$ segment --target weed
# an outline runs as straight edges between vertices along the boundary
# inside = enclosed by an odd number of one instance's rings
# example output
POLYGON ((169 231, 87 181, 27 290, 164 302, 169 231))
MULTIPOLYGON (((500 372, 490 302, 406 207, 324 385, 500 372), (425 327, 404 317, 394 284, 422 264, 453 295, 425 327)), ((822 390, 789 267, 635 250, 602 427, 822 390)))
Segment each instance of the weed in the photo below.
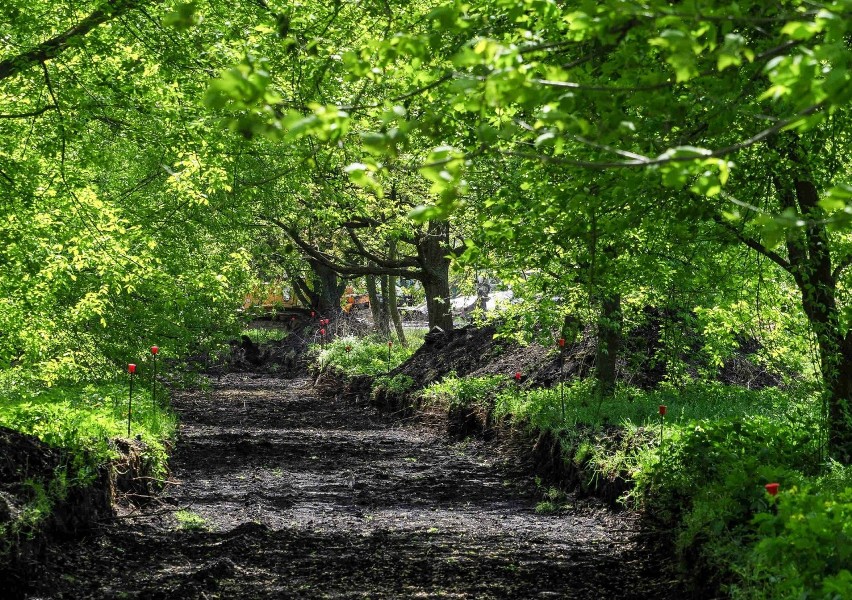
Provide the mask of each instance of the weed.
POLYGON ((179 529, 186 531, 210 531, 210 527, 204 518, 197 514, 189 510, 184 509, 176 512, 175 517, 178 523, 179 529))
POLYGON ((381 387, 387 392, 397 394, 403 394, 414 386, 415 382, 412 377, 402 374, 397 374, 392 377, 380 376, 375 379, 373 385, 373 394, 381 387))
POLYGON ((561 509, 557 504, 549 500, 538 502, 535 507, 535 512, 538 514, 552 514, 557 512, 561 509))

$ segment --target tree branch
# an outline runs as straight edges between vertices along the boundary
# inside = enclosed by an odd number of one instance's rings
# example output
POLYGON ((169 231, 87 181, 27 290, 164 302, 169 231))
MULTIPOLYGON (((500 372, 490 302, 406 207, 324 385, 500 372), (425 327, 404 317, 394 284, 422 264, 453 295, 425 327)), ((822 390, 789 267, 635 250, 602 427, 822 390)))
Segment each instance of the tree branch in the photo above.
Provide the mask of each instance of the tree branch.
POLYGON ((737 240, 771 260, 784 269, 792 274, 791 264, 783 257, 774 251, 769 249, 761 243, 754 239, 745 235, 726 221, 719 215, 714 215, 714 221, 734 236, 737 240))
POLYGON ((56 109, 58 106, 51 104, 36 110, 24 113, 8 114, 0 114, 0 119, 16 119, 34 117, 39 116, 43 114, 49 110, 56 109))
POLYGON ((421 265, 414 259, 409 257, 393 261, 389 260, 367 250, 361 241, 353 230, 347 228, 347 232, 351 240, 356 247, 358 254, 382 267, 395 269, 402 268, 416 268, 421 265))
POLYGON ((402 268, 388 268, 359 265, 340 264, 327 254, 318 250, 304 240, 297 231, 278 219, 270 216, 262 216, 263 219, 281 228, 305 254, 341 275, 392 275, 412 279, 422 280, 425 273, 421 270, 414 271, 402 268))
POLYGON ((848 255, 838 263, 832 272, 832 278, 836 281, 845 269, 852 265, 852 255, 848 255))
POLYGON ((96 9, 75 26, 61 33, 22 53, 0 61, 0 81, 9 78, 34 65, 53 59, 66 49, 75 39, 83 37, 100 25, 139 5, 144 0, 108 0, 102 5, 96 9))

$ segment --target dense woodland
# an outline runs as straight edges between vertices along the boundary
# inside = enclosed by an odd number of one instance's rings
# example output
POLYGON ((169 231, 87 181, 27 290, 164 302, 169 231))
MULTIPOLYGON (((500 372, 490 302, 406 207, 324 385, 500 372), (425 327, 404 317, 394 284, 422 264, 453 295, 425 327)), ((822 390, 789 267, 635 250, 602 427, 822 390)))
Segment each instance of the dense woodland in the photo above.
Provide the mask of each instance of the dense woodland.
MULTIPOLYGON (((555 349, 559 339, 592 347, 594 373, 570 384, 569 399, 600 405, 667 391, 670 405, 692 393, 709 406, 737 397, 743 410, 730 422, 699 425, 685 418, 674 440, 683 474, 707 468, 695 458, 712 452, 733 464, 754 457, 753 470, 718 484, 702 502, 676 491, 695 478, 654 480, 652 465, 631 472, 639 509, 662 497, 691 543, 701 547, 705 528, 732 543, 710 548, 702 563, 730 570, 718 588, 745 596, 841 598, 852 589, 849 518, 852 513, 852 234, 852 1, 780 2, 483 0, 466 2, 359 0, 299 3, 282 0, 105 0, 6 0, 0 8, 0 405, 0 424, 38 435, 50 444, 75 444, 68 432, 39 425, 55 406, 122 394, 127 362, 144 364, 154 343, 166 357, 212 356, 245 327, 244 296, 260 282, 285 282, 301 306, 336 321, 346 285, 369 291, 379 338, 407 343, 398 315, 397 282, 417 281, 431 327, 454 330, 450 299, 487 280, 513 292, 516 301, 497 312, 474 316, 501 339, 555 349), (708 384, 744 348, 753 366, 777 375, 771 410, 746 393, 708 384), (758 497, 731 492, 753 478, 765 483, 786 475, 794 489, 773 522, 751 521, 758 497), (657 391, 630 388, 634 332, 651 328, 654 364, 665 365, 657 391), (793 527, 804 514, 812 527, 807 533, 793 527), (32 419, 24 405, 46 411, 32 419), (699 444, 688 434, 709 431, 699 444)), ((565 422, 536 421, 537 405, 506 397, 506 411, 568 436, 565 422)), ((323 361, 356 375, 350 339, 324 349, 323 361)), ((157 439, 171 433, 156 428, 145 438, 165 455, 157 439)), ((99 424, 110 435, 121 435, 121 419, 115 425, 99 424)), ((642 460, 657 461, 656 446, 642 460)))

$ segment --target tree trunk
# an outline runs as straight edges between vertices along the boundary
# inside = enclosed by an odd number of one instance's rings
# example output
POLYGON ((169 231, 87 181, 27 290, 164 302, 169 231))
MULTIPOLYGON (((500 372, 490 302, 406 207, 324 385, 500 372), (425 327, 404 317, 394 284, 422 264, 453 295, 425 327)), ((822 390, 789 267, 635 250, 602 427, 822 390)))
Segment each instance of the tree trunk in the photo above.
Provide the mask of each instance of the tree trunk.
POLYGON ((595 376, 599 393, 605 396, 611 395, 615 391, 616 375, 616 366, 620 345, 622 324, 621 301, 620 294, 608 294, 603 298, 601 313, 598 323, 598 338, 596 354, 596 365, 595 376))
POLYGON ((316 309, 319 314, 325 316, 336 316, 340 311, 340 299, 345 288, 345 283, 334 270, 316 260, 307 259, 313 274, 313 289, 311 306, 316 309))
POLYGON ((852 397, 852 340, 848 335, 841 339, 838 335, 818 335, 821 363, 821 374, 824 383, 827 407, 827 444, 829 456, 843 464, 852 464, 852 412, 850 404, 852 397))
POLYGON ((436 326, 446 331, 451 331, 453 328, 453 320, 450 308, 449 299, 449 280, 447 275, 446 279, 435 278, 422 280, 426 297, 429 325, 430 329, 436 326))
MULTIPOLYGON (((396 331, 399 342, 404 347, 408 346, 401 318, 399 313, 396 290, 398 277, 393 276, 388 276, 387 308, 396 331)), ((389 243, 389 253, 391 261, 396 259, 396 240, 392 239, 389 243)))
POLYGON ((377 277, 373 275, 366 275, 366 285, 370 304, 370 308, 373 319, 375 329, 378 335, 384 338, 389 336, 389 326, 387 317, 387 313, 384 309, 383 302, 379 300, 376 281, 377 277))
POLYGON ((418 255, 423 271, 422 283, 425 290, 429 324, 430 329, 437 326, 446 331, 450 331, 454 328, 450 302, 449 273, 450 261, 449 256, 449 224, 445 222, 434 222, 430 221, 425 234, 419 237, 417 247, 418 255))
POLYGON ((484 316, 487 311, 487 304, 490 297, 491 287, 487 280, 484 276, 479 276, 477 279, 477 301, 478 307, 482 312, 484 316))
MULTIPOLYGON (((852 464, 852 411, 849 406, 852 399, 852 340, 848 328, 844 328, 837 304, 837 281, 832 268, 830 239, 823 219, 825 215, 819 205, 819 193, 813 181, 801 177, 793 182, 792 186, 786 185, 781 176, 777 176, 774 183, 779 195, 781 210, 792 209, 801 214, 808 223, 802 228, 791 230, 787 237, 788 270, 793 276, 801 295, 803 309, 816 336, 820 352, 821 372, 827 409, 827 444, 829 456, 844 464, 852 464)), ((797 153, 797 149, 795 145, 785 148, 799 175, 808 173, 797 153)))
POLYGON ((564 316, 561 332, 561 336, 565 341, 566 347, 575 343, 582 329, 582 323, 578 317, 572 313, 569 313, 564 316))

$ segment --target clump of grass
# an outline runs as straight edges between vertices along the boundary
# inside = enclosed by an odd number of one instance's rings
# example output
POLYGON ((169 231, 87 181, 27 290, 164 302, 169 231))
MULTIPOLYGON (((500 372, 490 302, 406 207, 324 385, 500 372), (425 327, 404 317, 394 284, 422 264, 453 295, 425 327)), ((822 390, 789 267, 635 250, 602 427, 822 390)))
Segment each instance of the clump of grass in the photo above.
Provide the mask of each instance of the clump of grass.
POLYGON ((211 527, 202 516, 192 511, 185 509, 175 512, 175 517, 178 523, 178 528, 185 531, 210 531, 211 527))
POLYGON ((537 485, 543 492, 544 499, 536 504, 535 511, 538 514, 551 514, 572 508, 564 491, 552 486, 543 491, 540 479, 536 478, 537 485))
POLYGON ((364 375, 374 376, 386 374, 388 370, 396 367, 407 360, 423 343, 423 335, 414 335, 409 332, 407 348, 395 341, 390 347, 387 340, 374 336, 359 337, 347 336, 334 339, 323 347, 313 346, 318 352, 317 362, 324 368, 332 368, 349 376, 364 375))

